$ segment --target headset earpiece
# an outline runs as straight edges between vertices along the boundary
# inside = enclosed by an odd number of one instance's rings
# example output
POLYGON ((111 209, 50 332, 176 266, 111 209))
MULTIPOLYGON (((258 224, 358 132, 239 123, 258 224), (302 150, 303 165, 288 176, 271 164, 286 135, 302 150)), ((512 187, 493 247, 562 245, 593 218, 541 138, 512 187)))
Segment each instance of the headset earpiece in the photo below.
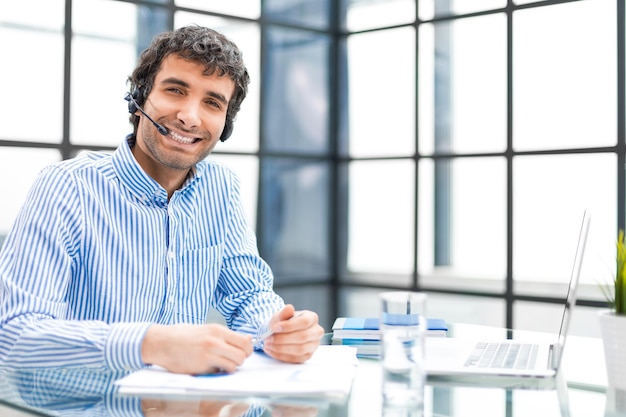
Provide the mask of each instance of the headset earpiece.
POLYGON ((132 92, 133 93, 127 93, 127 95, 125 98, 128 102, 128 110, 130 114, 135 114, 138 110, 136 103, 141 95, 141 92, 139 88, 135 88, 132 92), (132 97, 132 100, 129 98, 132 97))
POLYGON ((229 138, 232 134, 234 126, 232 120, 231 120, 227 118, 223 131, 219 139, 223 142, 229 138))

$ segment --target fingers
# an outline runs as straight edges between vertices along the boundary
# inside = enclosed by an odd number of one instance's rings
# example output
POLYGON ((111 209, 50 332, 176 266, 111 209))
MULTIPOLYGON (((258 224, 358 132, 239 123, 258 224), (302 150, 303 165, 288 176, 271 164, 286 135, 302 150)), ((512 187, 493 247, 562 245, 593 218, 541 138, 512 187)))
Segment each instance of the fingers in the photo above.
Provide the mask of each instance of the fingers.
MULTIPOLYGON (((318 324, 318 315, 314 312, 306 310, 303 310, 296 312, 292 309, 292 313, 286 318, 284 318, 272 325, 272 328, 275 334, 283 334, 296 332, 312 328, 318 324)), ((281 317, 287 307, 280 312, 281 317)))
POLYGON ((211 369, 215 369, 231 373, 235 371, 253 351, 251 340, 251 336, 234 332, 223 326, 215 325, 210 325, 206 326, 201 326, 205 332, 205 338, 201 344, 200 348, 205 352, 204 356, 207 363, 211 365, 211 369))
POLYGON ((224 401, 214 400, 203 400, 199 401, 193 400, 169 399, 141 399, 141 409, 145 417, 174 416, 186 416, 190 417, 194 416, 211 417, 242 417, 250 408, 250 404, 243 402, 224 401))
POLYGON ((290 304, 286 304, 284 308, 277 313, 276 313, 270 322, 270 326, 274 332, 281 331, 282 326, 282 322, 286 321, 292 318, 296 314, 294 306, 290 304))
POLYGON ((223 326, 215 324, 199 325, 180 324, 169 326, 154 325, 149 328, 144 337, 142 348, 143 361, 147 364, 155 364, 173 372, 190 374, 209 373, 218 371, 234 372, 252 352, 251 336, 237 333, 223 326))
MULTIPOLYGON (((197 325, 179 324, 170 326, 152 325, 145 334, 142 346, 142 358, 146 364, 158 365, 172 372, 191 374, 222 372, 233 373, 253 351, 252 336, 235 332, 222 325, 214 324, 197 325)), ((293 305, 286 305, 283 309, 276 313, 270 322, 270 327, 275 333, 266 340, 264 349, 267 354, 282 361, 294 363, 300 363, 309 359, 318 347, 324 332, 322 327, 318 324, 318 317, 316 313, 306 310, 296 312, 293 305)))
POLYGON ((300 312, 294 317, 288 320, 283 320, 276 323, 273 327, 275 333, 265 341, 264 350, 267 354, 282 361, 294 363, 300 363, 309 359, 313 354, 317 348, 324 333, 323 329, 318 323, 318 317, 316 313, 304 310, 300 312))
POLYGON ((250 336, 236 333, 223 326, 212 324, 211 325, 193 326, 188 333, 181 335, 175 343, 179 343, 178 349, 175 353, 178 361, 177 365, 183 366, 179 372, 186 373, 197 373, 234 372, 252 352, 250 336))
POLYGON ((298 340, 294 343, 284 340, 286 339, 281 340, 281 335, 276 334, 269 339, 272 339, 265 342, 264 349, 265 353, 275 358, 284 362, 295 363, 301 363, 309 360, 319 346, 319 341, 323 332, 323 330, 319 332, 320 336, 314 337, 308 340, 298 340))
POLYGON ((273 415, 278 415, 294 417, 313 417, 317 416, 319 412, 318 407, 314 406, 303 405, 277 404, 272 404, 273 415))
POLYGON ((236 402, 216 401, 208 400, 210 401, 203 400, 198 408, 198 415, 201 416, 238 417, 243 415, 250 409, 250 404, 243 402, 236 402))

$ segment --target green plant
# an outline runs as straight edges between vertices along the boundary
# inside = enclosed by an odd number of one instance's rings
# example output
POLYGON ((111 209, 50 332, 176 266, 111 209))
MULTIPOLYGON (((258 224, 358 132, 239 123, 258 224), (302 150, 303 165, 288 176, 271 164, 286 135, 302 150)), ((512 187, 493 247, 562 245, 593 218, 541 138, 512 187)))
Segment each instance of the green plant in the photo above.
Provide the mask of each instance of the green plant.
POLYGON ((626 283, 625 279, 626 273, 626 248, 624 240, 624 230, 620 230, 617 243, 617 251, 616 266, 617 268, 615 278, 615 287, 614 292, 615 296, 614 303, 614 308, 617 314, 626 314, 626 306, 625 287, 626 283))
POLYGON ((604 294, 608 301, 611 308, 619 315, 626 315, 626 247, 624 230, 620 230, 616 244, 616 269, 614 279, 610 286, 603 287, 604 294))

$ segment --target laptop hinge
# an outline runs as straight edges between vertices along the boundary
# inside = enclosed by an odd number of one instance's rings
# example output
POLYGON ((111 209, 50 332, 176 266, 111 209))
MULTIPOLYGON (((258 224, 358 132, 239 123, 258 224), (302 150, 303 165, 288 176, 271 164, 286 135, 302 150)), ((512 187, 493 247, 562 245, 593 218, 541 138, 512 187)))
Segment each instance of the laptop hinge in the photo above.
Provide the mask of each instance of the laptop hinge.
POLYGON ((551 344, 549 350, 548 359, 548 363, 551 369, 557 369, 559 365, 559 361, 558 359, 560 358, 559 345, 557 344, 551 344))

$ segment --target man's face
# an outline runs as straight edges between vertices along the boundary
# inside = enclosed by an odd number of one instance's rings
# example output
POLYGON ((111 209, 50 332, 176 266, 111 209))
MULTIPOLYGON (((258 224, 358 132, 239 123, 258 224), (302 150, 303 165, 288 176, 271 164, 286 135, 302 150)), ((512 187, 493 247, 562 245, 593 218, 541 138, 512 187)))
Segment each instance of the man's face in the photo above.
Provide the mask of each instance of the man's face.
POLYGON ((234 92, 234 83, 231 78, 214 74, 210 76, 203 74, 205 68, 201 64, 186 60, 176 55, 170 55, 163 60, 156 76, 153 87, 143 106, 145 112, 169 130, 167 135, 160 134, 154 125, 144 116, 137 112, 140 117, 134 153, 137 160, 146 172, 158 181, 163 178, 186 176, 189 169, 197 163, 207 157, 218 141, 224 126, 228 104, 234 92))

